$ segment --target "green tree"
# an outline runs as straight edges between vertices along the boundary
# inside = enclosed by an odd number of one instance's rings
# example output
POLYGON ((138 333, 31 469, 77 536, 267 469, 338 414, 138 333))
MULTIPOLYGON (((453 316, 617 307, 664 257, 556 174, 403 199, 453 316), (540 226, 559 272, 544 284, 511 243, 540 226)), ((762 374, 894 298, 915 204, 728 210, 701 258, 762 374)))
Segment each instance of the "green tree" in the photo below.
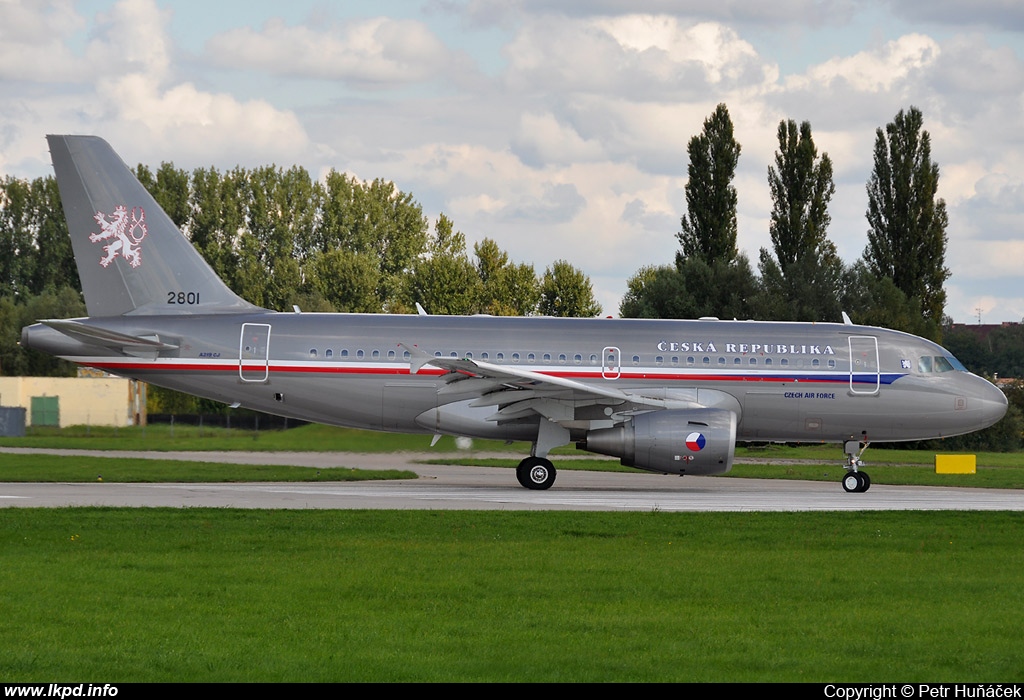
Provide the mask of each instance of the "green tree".
POLYGON ((535 313, 540 300, 540 284, 532 265, 526 263, 512 264, 507 253, 499 248, 496 242, 488 238, 474 245, 474 250, 477 261, 476 267, 481 286, 479 305, 479 312, 499 316, 526 316, 535 313))
POLYGON ((429 226, 420 206, 409 193, 400 192, 392 182, 381 179, 366 183, 344 174, 331 171, 325 180, 321 222, 314 242, 319 249, 325 251, 338 248, 364 254, 371 254, 377 259, 379 272, 377 294, 379 311, 404 311, 403 294, 407 291, 405 278, 427 247, 429 226))
POLYGON ((61 290, 66 288, 80 290, 81 285, 56 180, 53 176, 32 180, 31 189, 34 209, 33 228, 35 247, 35 262, 33 266, 31 288, 36 293, 61 290))
POLYGON ((919 336, 938 340, 941 330, 937 322, 923 315, 920 298, 908 297, 898 288, 891 278, 878 276, 861 260, 844 272, 842 306, 855 323, 902 330, 919 336))
POLYGON ((192 214, 190 203, 191 192, 190 177, 187 171, 175 168, 173 163, 163 162, 157 172, 155 176, 147 166, 140 164, 136 167, 135 174, 137 178, 149 192, 164 211, 180 229, 187 230, 191 222, 192 214))
POLYGON ((688 145, 688 181, 685 187, 687 212, 681 219, 681 232, 677 234, 682 249, 680 255, 684 258, 700 258, 706 261, 733 260, 737 254, 737 194, 733 181, 741 149, 733 134, 733 126, 726 104, 719 104, 713 114, 705 120, 702 133, 691 138, 688 145))
POLYGON ((412 302, 419 302, 428 313, 441 315, 470 314, 475 313, 481 290, 481 283, 475 267, 467 254, 464 235, 460 232, 455 232, 452 221, 442 213, 435 225, 435 230, 426 257, 419 262, 408 277, 409 297, 412 302))
POLYGON ((908 112, 901 110, 886 128, 877 130, 874 154, 874 168, 867 185, 868 207, 866 214, 869 223, 868 242, 863 258, 873 275, 890 279, 907 298, 919 300, 923 317, 938 324, 942 321, 946 295, 943 285, 950 274, 944 263, 947 239, 946 234, 948 219, 944 200, 936 198, 939 179, 939 168, 931 159, 929 133, 923 130, 923 115, 917 108, 911 107, 908 112))
POLYGON ((32 281, 37 252, 34 239, 34 213, 36 208, 33 197, 31 184, 27 181, 10 177, 6 177, 0 186, 2 190, 0 204, 0 296, 23 297, 31 293, 32 281))
POLYGON ((685 287, 683 278, 676 266, 645 266, 636 272, 627 282, 627 291, 620 303, 619 315, 625 318, 685 318, 692 315, 692 311, 695 305, 692 294, 685 287))
POLYGON ((310 301, 303 302, 302 309, 311 311, 320 310, 313 299, 319 298, 328 304, 331 310, 354 313, 376 313, 382 310, 377 294, 380 272, 378 259, 372 254, 340 249, 334 249, 326 252, 315 251, 309 259, 304 269, 306 286, 310 294, 310 301))
POLYGON ((812 136, 810 123, 805 121, 798 127, 794 121, 780 121, 778 129, 779 148, 775 156, 775 166, 768 169, 768 179, 773 201, 770 230, 774 256, 764 247, 760 252, 761 285, 764 292, 760 309, 762 317, 789 320, 838 320, 840 313, 838 296, 843 267, 835 246, 826 235, 831 219, 827 208, 835 191, 832 162, 826 153, 819 158, 812 136))
POLYGON ((541 297, 538 310, 541 315, 565 317, 593 317, 599 315, 602 309, 594 297, 591 282, 585 274, 564 260, 558 260, 546 269, 541 281, 541 297))
POLYGON ((0 296, 9 295, 24 299, 47 290, 52 291, 65 287, 80 287, 79 280, 55 179, 51 176, 30 181, 7 177, 0 181, 0 296))
POLYGON ((236 240, 243 227, 245 206, 242 195, 246 178, 244 172, 239 168, 224 174, 213 168, 196 168, 191 176, 192 188, 190 199, 193 209, 189 235, 192 243, 226 284, 239 293, 236 276, 239 268, 236 240))

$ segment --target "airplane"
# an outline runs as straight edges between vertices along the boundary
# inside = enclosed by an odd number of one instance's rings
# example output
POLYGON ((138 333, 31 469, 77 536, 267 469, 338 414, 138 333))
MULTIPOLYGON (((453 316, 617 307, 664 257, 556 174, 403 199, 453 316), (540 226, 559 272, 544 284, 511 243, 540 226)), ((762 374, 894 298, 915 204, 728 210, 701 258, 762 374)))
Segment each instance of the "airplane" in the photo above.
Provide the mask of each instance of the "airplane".
POLYGON ((23 329, 21 344, 87 366, 230 404, 312 422, 375 430, 530 442, 532 452, 516 467, 519 484, 535 491, 550 488, 557 476, 549 451, 564 445, 619 458, 624 466, 677 475, 726 473, 732 467, 736 442, 843 443, 846 471, 841 481, 846 492, 866 492, 871 484, 860 457, 870 443, 943 438, 978 430, 996 423, 1007 412, 1007 399, 993 384, 973 374, 940 345, 906 333, 849 323, 816 323, 700 320, 460 316, 280 312, 257 307, 234 294, 218 277, 105 140, 94 136, 47 136, 89 317, 41 321, 23 329))

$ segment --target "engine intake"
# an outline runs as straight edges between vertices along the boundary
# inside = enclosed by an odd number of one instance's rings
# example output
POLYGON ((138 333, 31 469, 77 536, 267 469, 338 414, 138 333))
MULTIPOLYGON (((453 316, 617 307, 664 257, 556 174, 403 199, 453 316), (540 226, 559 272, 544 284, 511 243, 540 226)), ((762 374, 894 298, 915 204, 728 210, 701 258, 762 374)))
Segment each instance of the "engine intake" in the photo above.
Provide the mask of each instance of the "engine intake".
POLYGON ((627 422, 611 428, 589 431, 583 440, 577 442, 577 448, 601 454, 619 457, 623 465, 657 472, 683 474, 716 474, 729 472, 734 456, 737 418, 732 411, 717 409, 655 411, 636 415, 627 422))

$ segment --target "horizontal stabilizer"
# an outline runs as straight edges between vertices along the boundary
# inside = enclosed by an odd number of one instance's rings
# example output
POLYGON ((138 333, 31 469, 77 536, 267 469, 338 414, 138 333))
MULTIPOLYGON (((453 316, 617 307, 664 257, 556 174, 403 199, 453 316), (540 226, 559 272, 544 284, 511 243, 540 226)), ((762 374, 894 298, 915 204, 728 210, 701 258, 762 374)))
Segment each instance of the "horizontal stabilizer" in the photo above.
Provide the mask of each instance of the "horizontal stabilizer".
POLYGON ((125 352, 136 351, 147 351, 152 352, 177 349, 178 346, 162 342, 157 335, 149 336, 134 336, 92 326, 73 320, 42 320, 41 323, 83 343, 110 348, 125 352))

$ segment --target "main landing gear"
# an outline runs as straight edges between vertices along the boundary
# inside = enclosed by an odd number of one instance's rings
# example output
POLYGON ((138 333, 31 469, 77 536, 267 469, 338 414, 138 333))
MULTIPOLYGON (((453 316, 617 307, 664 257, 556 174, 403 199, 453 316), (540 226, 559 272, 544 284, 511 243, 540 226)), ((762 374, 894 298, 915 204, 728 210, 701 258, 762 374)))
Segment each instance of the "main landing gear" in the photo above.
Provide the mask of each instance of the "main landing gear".
POLYGON ((533 490, 545 490, 550 488, 556 479, 556 470, 552 462, 546 458, 531 456, 522 460, 519 464, 516 471, 518 480, 523 487, 533 490))
POLYGON ((866 439, 862 442, 856 441, 849 441, 845 443, 844 448, 847 458, 845 467, 848 471, 842 480, 842 486, 847 493, 864 493, 870 488, 871 482, 869 475, 865 472, 858 470, 862 464, 861 457, 870 443, 866 439))

